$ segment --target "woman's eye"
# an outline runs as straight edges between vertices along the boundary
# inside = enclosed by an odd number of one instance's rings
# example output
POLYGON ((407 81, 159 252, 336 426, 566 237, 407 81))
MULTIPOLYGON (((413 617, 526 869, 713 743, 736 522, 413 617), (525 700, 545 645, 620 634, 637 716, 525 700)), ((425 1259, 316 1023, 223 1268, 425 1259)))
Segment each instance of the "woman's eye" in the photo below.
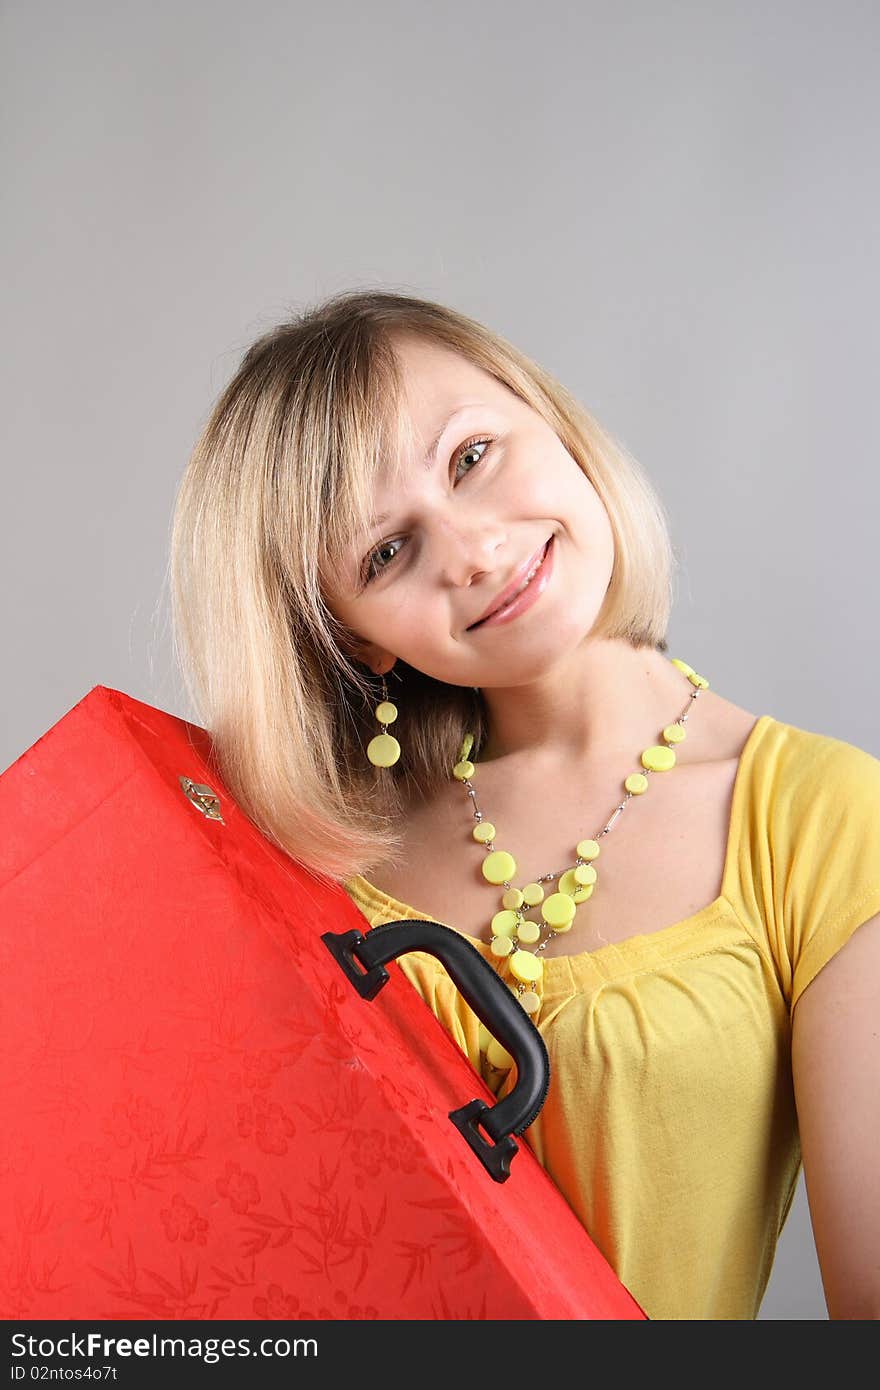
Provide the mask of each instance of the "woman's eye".
MULTIPOLYGON (((477 447, 481 445, 487 446, 493 441, 483 438, 474 438, 465 442, 455 453, 456 465, 462 457, 474 452, 477 447)), ((482 452, 477 459, 477 463, 483 458, 482 452)), ((456 480, 458 477, 458 472, 456 466, 456 480)))
POLYGON ((366 559, 362 579, 365 585, 381 571, 387 568, 399 552, 394 552, 392 547, 403 544, 400 539, 381 543, 366 559), (384 553, 393 551, 389 560, 385 561, 381 559, 384 553))

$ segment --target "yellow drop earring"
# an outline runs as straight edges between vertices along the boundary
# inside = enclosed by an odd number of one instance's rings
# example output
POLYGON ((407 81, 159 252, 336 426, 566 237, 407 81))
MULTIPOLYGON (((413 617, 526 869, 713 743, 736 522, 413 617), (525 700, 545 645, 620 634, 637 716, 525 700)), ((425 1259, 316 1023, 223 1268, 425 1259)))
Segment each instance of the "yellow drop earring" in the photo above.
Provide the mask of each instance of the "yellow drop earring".
POLYGON ((390 767, 400 759, 401 749, 398 740, 388 733, 388 726, 398 718, 398 709, 387 697, 387 685, 383 674, 382 679, 383 700, 376 706, 375 715, 383 731, 371 740, 367 748, 367 757, 372 764, 379 767, 390 767))

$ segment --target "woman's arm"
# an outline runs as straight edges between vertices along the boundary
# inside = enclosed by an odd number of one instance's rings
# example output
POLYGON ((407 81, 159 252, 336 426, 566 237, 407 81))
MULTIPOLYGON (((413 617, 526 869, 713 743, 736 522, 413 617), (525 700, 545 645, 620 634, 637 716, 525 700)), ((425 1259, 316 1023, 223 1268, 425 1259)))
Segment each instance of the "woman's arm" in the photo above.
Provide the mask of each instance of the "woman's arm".
POLYGON ((811 981, 795 1005, 792 1026, 792 1065, 807 1197, 830 1319, 880 1319, 880 913, 862 924, 811 981))

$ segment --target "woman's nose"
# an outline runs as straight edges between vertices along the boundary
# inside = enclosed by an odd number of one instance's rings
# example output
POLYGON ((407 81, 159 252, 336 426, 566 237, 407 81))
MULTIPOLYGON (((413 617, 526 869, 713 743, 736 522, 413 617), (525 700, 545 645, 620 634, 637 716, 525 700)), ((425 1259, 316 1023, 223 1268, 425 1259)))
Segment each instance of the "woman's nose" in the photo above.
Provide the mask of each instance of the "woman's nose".
POLYGON ((505 537, 503 529, 494 523, 484 521, 466 525, 448 523, 442 527, 438 541, 441 567, 446 579, 457 586, 467 586, 483 575, 492 572, 501 562, 505 537))

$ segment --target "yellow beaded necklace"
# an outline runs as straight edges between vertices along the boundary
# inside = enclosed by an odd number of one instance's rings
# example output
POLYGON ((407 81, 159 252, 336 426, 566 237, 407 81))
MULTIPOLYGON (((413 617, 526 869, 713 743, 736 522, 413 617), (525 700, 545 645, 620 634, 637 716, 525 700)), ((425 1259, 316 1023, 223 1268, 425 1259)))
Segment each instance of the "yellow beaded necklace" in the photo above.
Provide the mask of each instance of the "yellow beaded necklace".
MULTIPOLYGON (((465 736, 452 775, 463 784, 473 805, 473 815, 477 823, 472 832, 474 840, 487 850, 481 871, 488 884, 504 887, 500 910, 491 918, 491 951, 501 965, 506 960, 516 983, 513 990, 527 1014, 534 1017, 540 1009, 541 1000, 533 986, 543 978, 543 961, 539 954, 553 937, 571 929, 579 905, 591 897, 599 877, 592 862, 601 854, 598 839, 610 832, 631 797, 643 794, 648 788, 648 773, 671 770, 677 760, 673 747, 686 739, 687 711, 661 731, 664 742, 645 749, 640 756, 643 770, 629 774, 624 781, 625 797, 596 838, 578 841, 575 864, 563 871, 546 874, 518 889, 512 882, 518 868, 512 854, 495 847, 496 828, 478 808, 472 781, 476 766, 469 758, 475 740, 471 732, 465 736), (527 911, 537 907, 550 930, 542 942, 540 923, 525 916, 527 911), (557 881, 557 890, 546 897, 543 882, 557 881), (534 950, 522 949, 540 941, 534 950)), ((501 1070, 511 1067, 514 1058, 481 1025, 481 1043, 491 1065, 501 1070)), ((696 689, 689 694, 694 701, 710 683, 680 659, 670 659, 696 689)))

